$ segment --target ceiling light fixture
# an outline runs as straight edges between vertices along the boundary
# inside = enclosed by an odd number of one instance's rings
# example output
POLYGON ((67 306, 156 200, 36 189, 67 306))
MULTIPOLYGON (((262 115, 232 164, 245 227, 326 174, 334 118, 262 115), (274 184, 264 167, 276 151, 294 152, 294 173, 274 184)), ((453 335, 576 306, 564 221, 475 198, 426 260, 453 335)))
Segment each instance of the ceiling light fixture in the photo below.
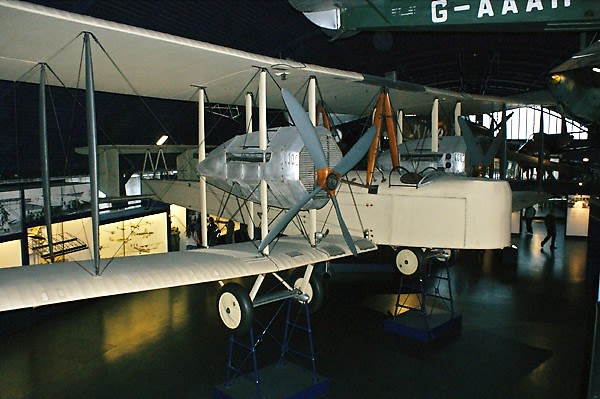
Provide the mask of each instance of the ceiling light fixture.
POLYGON ((159 146, 163 145, 169 137, 168 135, 164 134, 156 141, 156 145, 159 146))
POLYGON ((597 73, 600 73, 600 67, 593 67, 592 70, 593 71, 597 73))
POLYGON ((552 76, 551 74, 550 81, 551 83, 556 85, 557 84, 558 84, 563 80, 563 76, 559 74, 553 74, 552 76))

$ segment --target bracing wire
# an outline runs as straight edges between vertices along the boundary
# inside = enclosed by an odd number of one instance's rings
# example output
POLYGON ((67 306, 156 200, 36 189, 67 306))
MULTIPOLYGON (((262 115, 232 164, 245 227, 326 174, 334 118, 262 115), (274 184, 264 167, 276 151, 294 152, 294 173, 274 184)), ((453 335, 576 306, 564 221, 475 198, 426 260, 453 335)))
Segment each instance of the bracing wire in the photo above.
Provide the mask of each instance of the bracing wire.
MULTIPOLYGON (((64 152, 65 150, 65 145, 63 132, 56 111, 56 106, 54 98, 51 91, 50 98, 50 102, 53 109, 59 135, 64 152)), ((64 87, 74 100, 74 104, 83 108, 83 106, 79 100, 68 90, 63 80, 56 74, 52 68, 48 64, 48 69, 61 85, 64 87)), ((101 45, 95 38, 96 41, 116 68, 137 95, 137 91, 132 87, 130 83, 116 64, 101 45)), ((18 80, 23 80, 25 77, 34 72, 39 64, 36 64, 22 75, 18 80)), ((124 241, 111 257, 111 259, 102 270, 103 272, 107 268, 118 251, 119 252, 123 247, 126 241, 124 241)), ((65 48, 81 35, 80 33, 70 41, 67 45, 63 46, 61 50, 54 54, 50 59, 54 58, 57 54, 65 48)), ((79 73, 77 81, 79 85, 82 67, 82 59, 80 59, 79 73)), ((99 129, 106 138, 111 141, 102 128, 99 129)), ((68 162, 68 157, 65 155, 65 162, 68 162)), ((133 233, 133 229, 127 238, 128 239, 133 233)), ((147 104, 142 100, 143 104, 148 108, 147 104)), ((149 109, 150 113, 155 116, 151 109, 149 109)), ((15 92, 15 104, 16 102, 16 90, 15 92)), ((164 125, 158 121, 161 126, 164 125)), ((65 163, 65 168, 68 166, 65 163)))
POLYGON ((124 80, 130 88, 135 95, 138 96, 141 102, 151 115, 164 131, 168 131, 168 129, 164 126, 162 122, 153 111, 151 108, 130 81, 108 52, 93 33, 89 33, 102 51, 124 80))

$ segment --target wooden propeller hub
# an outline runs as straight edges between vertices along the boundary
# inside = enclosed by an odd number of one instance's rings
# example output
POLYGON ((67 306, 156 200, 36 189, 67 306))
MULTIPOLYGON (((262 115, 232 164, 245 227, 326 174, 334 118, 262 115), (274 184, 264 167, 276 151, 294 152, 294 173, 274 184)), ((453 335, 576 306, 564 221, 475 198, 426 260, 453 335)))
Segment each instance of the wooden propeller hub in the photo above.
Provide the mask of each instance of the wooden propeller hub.
POLYGON ((335 195, 335 191, 339 183, 341 176, 331 167, 326 167, 317 170, 317 183, 323 190, 327 191, 329 195, 335 195))

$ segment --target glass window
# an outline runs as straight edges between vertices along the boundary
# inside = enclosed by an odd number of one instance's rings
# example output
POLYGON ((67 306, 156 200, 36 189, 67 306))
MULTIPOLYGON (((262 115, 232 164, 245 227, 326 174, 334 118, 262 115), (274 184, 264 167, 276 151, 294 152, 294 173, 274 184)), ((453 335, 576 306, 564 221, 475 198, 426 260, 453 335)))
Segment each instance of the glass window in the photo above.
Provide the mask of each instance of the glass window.
MULTIPOLYGON (((540 116, 543 120, 543 129, 546 134, 562 134, 563 116, 556 111, 547 109, 540 106, 529 106, 510 110, 507 111, 507 116, 512 113, 513 115, 507 124, 507 139, 512 140, 527 140, 535 133, 540 132, 540 116)), ((575 140, 583 140, 587 139, 588 131, 587 127, 576 121, 564 117, 564 123, 567 133, 572 134, 575 140)), ((483 115, 483 125, 489 128, 492 126, 492 119, 499 121, 502 119, 502 112, 496 112, 490 115, 487 114, 483 115)), ((478 121, 476 115, 469 115, 468 119, 474 122, 478 121)))

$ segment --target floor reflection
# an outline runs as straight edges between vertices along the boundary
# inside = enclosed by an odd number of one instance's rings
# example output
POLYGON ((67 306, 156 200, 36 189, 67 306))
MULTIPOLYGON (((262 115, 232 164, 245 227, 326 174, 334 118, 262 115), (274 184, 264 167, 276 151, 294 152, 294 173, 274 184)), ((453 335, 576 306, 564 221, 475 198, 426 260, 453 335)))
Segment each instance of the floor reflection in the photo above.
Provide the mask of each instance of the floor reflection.
MULTIPOLYGON (((540 235, 529 237, 513 236, 519 250, 516 264, 505 264, 499 251, 462 251, 456 265, 450 268, 456 311, 462 315, 463 327, 460 336, 441 344, 425 346, 383 331, 383 323, 395 310, 399 284, 398 276, 388 272, 350 273, 337 280, 335 276, 326 282, 328 293, 324 308, 312 316, 318 371, 333 381, 328 398, 370 397, 383 398, 411 397, 418 398, 443 397, 564 398, 581 396, 586 376, 586 326, 590 315, 585 284, 587 247, 585 240, 559 238, 557 251, 539 251, 540 235)), ((0 339, 0 398, 120 398, 211 397, 212 388, 224 381, 228 338, 217 320, 215 298, 219 286, 215 283, 118 296, 83 302, 76 307, 31 327, 0 339)), ((401 293, 400 301, 418 305, 414 294, 401 293)), ((269 316, 270 308, 260 308, 260 315, 269 316)))

